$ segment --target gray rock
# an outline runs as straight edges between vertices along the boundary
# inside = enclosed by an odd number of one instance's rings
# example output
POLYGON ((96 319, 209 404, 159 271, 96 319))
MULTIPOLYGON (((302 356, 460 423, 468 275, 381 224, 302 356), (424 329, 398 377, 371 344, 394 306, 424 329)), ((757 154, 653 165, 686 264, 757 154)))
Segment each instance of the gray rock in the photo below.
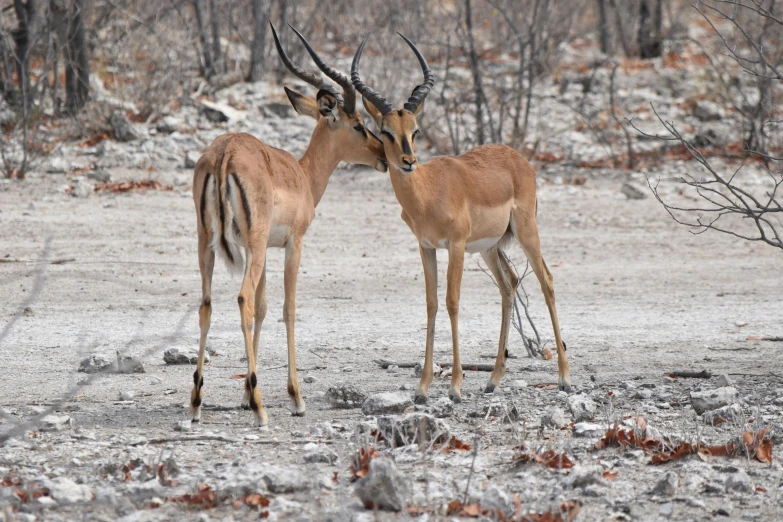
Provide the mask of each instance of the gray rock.
POLYGON ((396 416, 378 417, 377 422, 378 430, 393 447, 403 446, 412 444, 429 445, 448 441, 450 436, 449 427, 442 421, 428 414, 416 412, 400 417, 396 416))
POLYGON ((597 466, 587 466, 577 465, 571 469, 570 475, 565 480, 565 484, 574 488, 583 488, 592 485, 606 485, 606 484, 602 477, 601 469, 597 466))
POLYGON ((736 404, 732 404, 718 409, 705 412, 702 416, 704 423, 712 426, 723 424, 724 422, 735 423, 742 419, 742 409, 740 405, 736 404))
POLYGON ((116 110, 111 114, 109 123, 112 127, 114 136, 117 141, 126 142, 135 140, 139 138, 132 126, 123 112, 119 110, 116 110))
POLYGON ((80 179, 75 182, 74 187, 71 193, 73 197, 81 198, 85 198, 89 197, 92 193, 94 188, 92 184, 82 179, 80 179))
POLYGON ((303 474, 295 467, 283 467, 274 465, 264 466, 262 479, 271 493, 279 494, 286 493, 291 493, 308 490, 312 488, 314 484, 310 476, 303 474))
POLYGON ((450 417, 453 413, 453 402, 447 397, 441 397, 427 406, 427 412, 435 417, 439 418, 443 418, 450 417))
POLYGON ((592 419, 598 408, 596 403, 588 396, 583 393, 580 394, 568 396, 567 403, 575 422, 583 421, 592 419))
POLYGON ((371 396, 364 400, 362 407, 362 413, 365 415, 385 415, 398 413, 402 413, 407 409, 413 405, 411 398, 407 393, 399 392, 383 392, 371 396))
POLYGON ((237 110, 226 103, 218 102, 211 102, 207 100, 198 100, 201 112, 210 122, 218 123, 243 120, 246 116, 248 114, 244 111, 237 110))
POLYGON ((744 470, 739 470, 727 476, 725 483, 725 488, 727 492, 732 492, 751 493, 754 491, 754 487, 750 477, 744 470))
POLYGON ((135 395, 134 391, 129 391, 125 390, 125 391, 120 392, 120 400, 125 401, 131 401, 134 399, 135 395))
POLYGON ((508 386, 512 389, 524 389, 528 387, 528 382, 523 380, 514 380, 510 382, 508 386))
POLYGON ((174 132, 178 130, 183 123, 183 119, 172 116, 163 116, 156 124, 156 130, 162 133, 169 134, 174 132))
MULTIPOLYGON (((170 348, 164 351, 163 359, 166 364, 196 364, 198 360, 198 351, 193 348, 170 348)), ((207 353, 204 354, 205 362, 209 362, 209 356, 207 353)))
POLYGON ((482 511, 490 511, 494 513, 499 510, 505 518, 509 518, 514 514, 516 506, 514 500, 505 489, 494 486, 490 486, 485 490, 480 499, 479 503, 482 511))
POLYGON ((79 484, 65 477, 58 477, 53 479, 43 481, 43 486, 50 490, 50 496, 56 501, 61 504, 70 504, 86 502, 90 502, 93 497, 93 492, 87 485, 79 484))
POLYGON ((325 463, 332 464, 336 462, 338 458, 337 454, 327 446, 323 444, 309 443, 303 447, 304 461, 308 463, 325 463))
POLYGON ((647 198, 647 193, 641 188, 633 184, 629 183, 624 183, 621 188, 621 193, 625 195, 628 199, 639 200, 647 198))
POLYGON ((713 121, 723 119, 726 115, 725 110, 717 103, 707 100, 701 100, 696 103, 692 114, 701 121, 713 121))
POLYGON ((308 429, 309 433, 313 436, 320 439, 326 440, 330 440, 334 438, 334 430, 329 422, 321 422, 319 423, 311 424, 308 429))
POLYGON ((303 380, 304 382, 310 384, 315 383, 316 381, 315 377, 311 376, 312 375, 308 375, 303 378, 303 380))
POLYGON ((659 507, 659 514, 663 516, 668 517, 672 514, 673 510, 673 503, 671 502, 666 502, 659 507))
POLYGON ((698 415, 713 410, 732 404, 737 401, 739 397, 736 389, 732 387, 723 387, 701 392, 690 392, 692 406, 698 415))
POLYGON ((652 390, 643 388, 641 389, 637 389, 634 393, 634 398, 638 399, 647 400, 651 399, 653 394, 652 390))
POLYGON ((716 385, 719 387, 726 387, 731 386, 735 383, 733 381, 727 373, 722 373, 724 374, 719 375, 717 379, 716 380, 716 385))
POLYGON ((564 411, 560 407, 554 406, 550 406, 544 413, 541 418, 541 427, 551 427, 557 429, 564 427, 568 424, 568 422, 565 417, 564 411))
POLYGON ((370 461, 368 475, 357 481, 355 485, 355 491, 367 509, 381 509, 399 511, 404 508, 411 493, 411 488, 409 480, 405 475, 398 471, 393 461, 389 458, 379 457, 370 461))
POLYGON ((339 409, 360 408, 366 399, 365 395, 354 387, 350 385, 345 386, 332 386, 327 389, 325 394, 325 398, 331 407, 339 409))
POLYGON ((67 430, 71 429, 74 425, 73 420, 69 415, 60 415, 50 414, 42 418, 40 422, 41 422, 40 430, 42 431, 49 432, 67 430))
POLYGON ((154 375, 150 377, 149 383, 152 385, 157 385, 162 383, 163 382, 162 379, 154 375))
MULTIPOLYGON (((493 398, 493 402, 483 407, 482 414, 483 417, 494 417, 499 418, 501 422, 514 421, 519 418, 519 413, 516 407, 513 403, 510 405, 497 398, 493 398)), ((497 393, 498 388, 497 387, 493 393, 497 393)))
POLYGON ((82 360, 78 370, 80 372, 91 374, 95 373, 112 371, 113 367, 112 362, 105 356, 98 354, 92 354, 82 360))
POLYGON ((174 430, 177 431, 183 432, 187 432, 191 431, 192 427, 192 421, 190 420, 181 420, 183 421, 178 421, 174 426, 174 430))
MULTIPOLYGON (((414 368, 414 375, 418 378, 420 378, 422 374, 424 365, 424 361, 420 361, 414 368)), ((442 371, 441 366, 437 363, 433 362, 433 375, 439 375, 442 371)))
POLYGON ((129 355, 121 355, 118 351, 117 356, 117 372, 125 374, 138 373, 145 373, 145 369, 143 363, 139 360, 129 355))
POLYGON ((185 153, 184 164, 185 169, 191 169, 195 167, 201 155, 201 154, 196 151, 189 151, 185 153))
POLYGON ((669 471, 659 480, 653 488, 652 494, 664 497, 671 497, 675 495, 678 485, 678 478, 676 474, 670 471, 669 471))
POLYGON ((105 170, 101 169, 97 169, 97 170, 88 171, 86 175, 88 179, 90 179, 101 182, 107 182, 111 181, 111 174, 105 170))
POLYGON ((68 161, 62 157, 57 156, 50 158, 48 164, 45 168, 45 172, 51 174, 63 174, 67 172, 70 168, 68 161))
POLYGON ((289 118, 293 117, 294 113, 293 108, 290 104, 286 103, 274 102, 269 102, 262 105, 259 109, 267 116, 275 116, 281 118, 289 118))
POLYGON ((605 427, 598 424, 586 422, 575 423, 573 431, 575 437, 592 437, 601 436, 605 433, 606 429, 605 427))

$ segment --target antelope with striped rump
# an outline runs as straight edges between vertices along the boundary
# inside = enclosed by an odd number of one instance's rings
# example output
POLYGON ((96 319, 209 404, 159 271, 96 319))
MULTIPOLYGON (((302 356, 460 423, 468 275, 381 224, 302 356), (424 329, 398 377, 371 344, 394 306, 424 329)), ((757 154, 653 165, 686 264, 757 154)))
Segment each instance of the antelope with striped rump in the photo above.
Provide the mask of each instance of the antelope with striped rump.
POLYGON ((193 421, 200 421, 204 381, 203 375, 206 340, 211 318, 211 283, 216 251, 223 257, 230 269, 245 270, 238 300, 248 366, 242 406, 253 411, 257 426, 267 425, 268 420, 262 401, 256 370, 261 326, 266 314, 266 248, 271 247, 285 248, 284 290, 285 294, 283 316, 287 333, 288 365, 287 389, 294 415, 304 415, 305 407, 298 383, 294 335, 296 283, 304 235, 315 215, 315 208, 324 192, 331 173, 342 160, 372 166, 382 172, 386 171, 383 143, 365 128, 361 116, 356 110, 356 92, 349 79, 324 63, 302 35, 294 30, 320 70, 341 87, 341 92, 317 74, 303 70, 289 60, 272 26, 273 35, 278 54, 289 71, 318 90, 315 100, 287 88, 285 92, 297 113, 313 117, 317 122, 304 156, 298 160, 288 152, 269 146, 247 134, 227 134, 219 137, 209 146, 196 164, 193 182, 193 194, 197 214, 199 267, 202 279, 202 298, 199 315, 201 333, 198 358, 190 404, 190 414, 193 421))
POLYGON ((426 403, 432 374, 435 317, 437 310, 437 268, 436 249, 446 249, 449 253, 446 302, 452 330, 453 366, 449 395, 456 403, 461 399, 460 390, 463 375, 459 355, 458 316, 464 252, 480 252, 498 283, 502 299, 502 321, 496 363, 485 390, 491 392, 505 373, 510 316, 518 279, 502 250, 514 237, 520 243, 540 283, 549 311, 557 345, 559 382, 560 390, 570 390, 569 370, 556 312, 552 277, 541 254, 536 219, 536 181, 534 168, 514 149, 501 145, 480 146, 454 157, 435 157, 424 163, 418 163, 414 150, 414 141, 418 133, 417 117, 422 110, 424 101, 434 83, 434 77, 423 56, 411 41, 400 34, 414 52, 424 74, 424 83, 416 87, 402 109, 394 110, 385 98, 364 84, 359 75, 358 66, 367 38, 360 44, 353 61, 351 75, 354 86, 362 96, 365 107, 380 129, 393 188, 402 209, 402 218, 417 238, 424 270, 428 319, 424 367, 416 395, 416 403, 426 403))

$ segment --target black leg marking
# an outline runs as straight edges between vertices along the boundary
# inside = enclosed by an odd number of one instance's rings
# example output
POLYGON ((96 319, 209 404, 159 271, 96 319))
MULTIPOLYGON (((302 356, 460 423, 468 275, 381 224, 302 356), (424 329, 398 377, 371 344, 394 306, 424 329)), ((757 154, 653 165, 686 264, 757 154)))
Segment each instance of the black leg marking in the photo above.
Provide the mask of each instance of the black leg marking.
POLYGON ((211 305, 211 301, 210 297, 205 297, 202 302, 202 306, 209 308, 211 305))
POLYGON ((211 175, 208 172, 205 176, 203 185, 202 190, 200 202, 200 218, 201 224, 203 229, 206 229, 205 218, 206 200, 206 196, 208 188, 208 182, 211 175))
POLYGON ((292 384, 288 384, 287 389, 287 391, 290 397, 295 397, 295 390, 292 384))
POLYGON ((199 374, 198 370, 196 370, 193 375, 194 384, 197 386, 198 386, 199 380, 199 374))
POLYGON ((259 408, 259 404, 255 402, 254 391, 257 385, 257 379, 254 371, 250 376, 249 381, 246 381, 246 388, 248 389, 249 397, 249 406, 254 412, 258 412, 259 408))
POLYGON ((193 377, 195 388, 195 393, 192 401, 192 405, 195 409, 201 405, 201 389, 203 388, 204 382, 203 376, 200 376, 198 370, 196 370, 193 375, 193 377))
POLYGON ((563 347, 565 352, 567 349, 567 347, 565 341, 562 341, 563 347))
POLYGON ((236 173, 231 174, 239 190, 243 208, 245 213, 248 230, 251 228, 251 213, 249 201, 243 186, 240 181, 236 173))
POLYGON ((505 355, 504 353, 505 358, 508 358, 509 357, 509 353, 507 347, 505 350, 505 355))
POLYGON ((237 300, 239 305, 243 305, 244 301, 244 297, 240 295, 237 300))

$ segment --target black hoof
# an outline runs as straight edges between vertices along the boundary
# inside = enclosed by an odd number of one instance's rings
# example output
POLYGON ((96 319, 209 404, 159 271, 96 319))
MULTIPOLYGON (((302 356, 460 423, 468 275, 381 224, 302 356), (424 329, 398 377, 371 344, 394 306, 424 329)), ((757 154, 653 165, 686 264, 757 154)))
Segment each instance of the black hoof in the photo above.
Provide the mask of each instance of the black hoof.
POLYGON ((306 413, 307 412, 292 412, 292 416, 299 417, 305 417, 306 413))
POLYGON ((428 400, 428 396, 425 396, 417 395, 414 400, 415 404, 422 405, 426 404, 428 400))
POLYGON ((461 397, 457 395, 450 395, 449 397, 453 403, 461 403, 462 401, 461 397))
POLYGON ((192 419, 191 422, 194 423, 200 423, 200 419, 192 419))
POLYGON ((250 408, 249 404, 242 404, 241 407, 244 410, 250 410, 250 408))
POLYGON ((569 385, 559 385, 559 391, 563 391, 569 394, 572 393, 572 387, 569 385))
POLYGON ((495 385, 491 384, 488 384, 485 388, 484 392, 487 393, 493 393, 495 389, 495 385))

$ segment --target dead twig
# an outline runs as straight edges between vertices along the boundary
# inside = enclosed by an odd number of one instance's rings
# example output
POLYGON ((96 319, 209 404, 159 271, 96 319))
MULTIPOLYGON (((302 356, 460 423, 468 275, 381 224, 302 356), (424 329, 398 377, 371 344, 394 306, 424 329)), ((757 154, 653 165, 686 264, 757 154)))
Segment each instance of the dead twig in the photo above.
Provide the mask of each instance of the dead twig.
POLYGON ((297 439, 293 440, 266 440, 262 439, 258 440, 252 440, 238 439, 217 435, 201 435, 197 436, 171 437, 164 437, 137 441, 126 445, 131 446, 135 446, 159 444, 210 441, 215 441, 229 443, 254 444, 261 445, 274 445, 287 444, 302 445, 310 443, 329 443, 329 441, 301 440, 297 439))
POLYGON ((667 374, 669 377, 676 378, 697 378, 708 379, 712 377, 711 373, 705 370, 699 372, 685 371, 679 371, 671 372, 667 374))

